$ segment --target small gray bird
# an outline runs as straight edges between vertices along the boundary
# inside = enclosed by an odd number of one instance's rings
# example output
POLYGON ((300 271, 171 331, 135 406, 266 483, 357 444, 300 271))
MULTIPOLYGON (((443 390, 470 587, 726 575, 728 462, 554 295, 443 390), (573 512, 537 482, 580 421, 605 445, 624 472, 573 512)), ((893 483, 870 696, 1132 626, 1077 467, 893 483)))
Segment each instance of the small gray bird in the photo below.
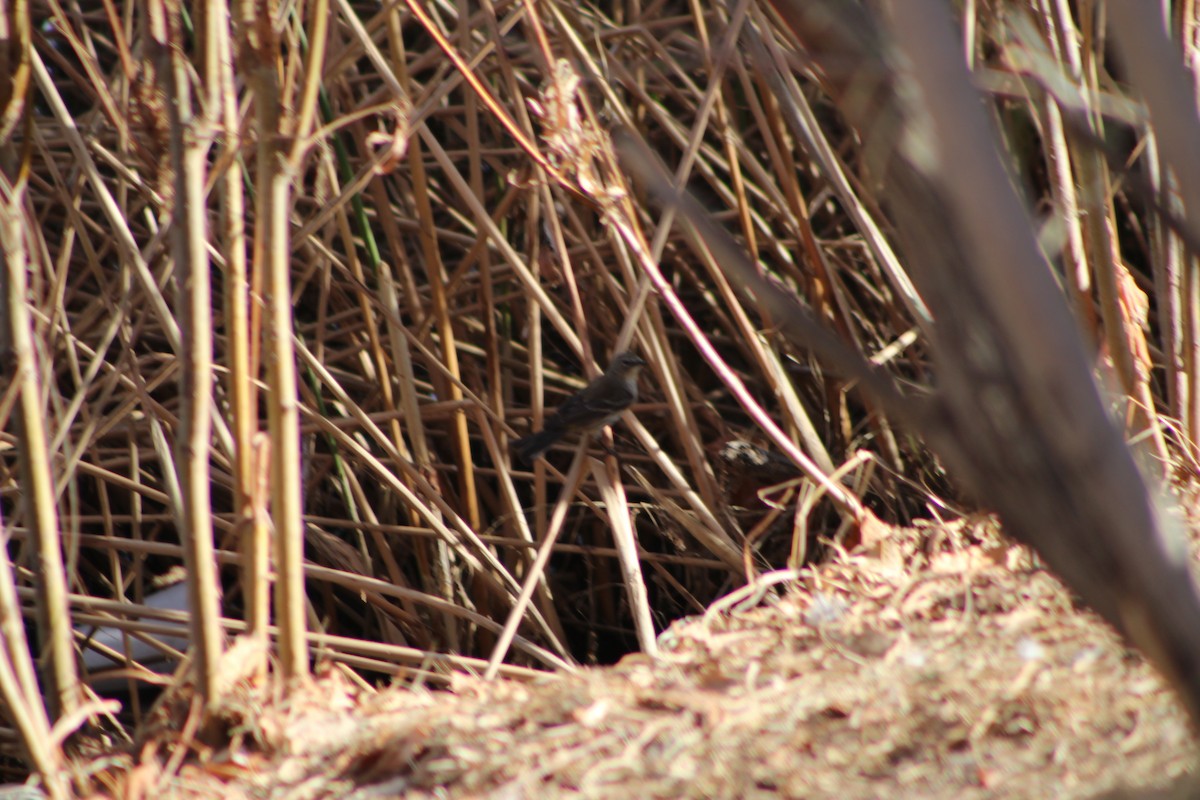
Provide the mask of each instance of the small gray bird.
POLYGON ((616 355, 606 371, 577 393, 568 398, 545 422, 541 431, 514 441, 513 446, 522 461, 529 462, 539 457, 552 445, 564 437, 576 433, 591 433, 615 422, 638 397, 638 373, 646 363, 637 353, 626 351, 616 355))

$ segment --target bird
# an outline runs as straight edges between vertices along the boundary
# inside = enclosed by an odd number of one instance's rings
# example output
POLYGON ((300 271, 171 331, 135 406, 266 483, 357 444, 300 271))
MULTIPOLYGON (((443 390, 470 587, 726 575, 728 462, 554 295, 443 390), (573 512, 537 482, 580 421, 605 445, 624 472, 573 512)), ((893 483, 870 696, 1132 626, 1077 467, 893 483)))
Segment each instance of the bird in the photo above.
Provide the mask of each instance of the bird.
POLYGON ((616 421, 621 415, 638 398, 638 374, 646 362, 633 351, 623 351, 615 356, 606 371, 564 402, 545 422, 540 431, 516 440, 513 446, 521 460, 528 463, 539 457, 552 445, 564 437, 576 433, 592 433, 616 421))

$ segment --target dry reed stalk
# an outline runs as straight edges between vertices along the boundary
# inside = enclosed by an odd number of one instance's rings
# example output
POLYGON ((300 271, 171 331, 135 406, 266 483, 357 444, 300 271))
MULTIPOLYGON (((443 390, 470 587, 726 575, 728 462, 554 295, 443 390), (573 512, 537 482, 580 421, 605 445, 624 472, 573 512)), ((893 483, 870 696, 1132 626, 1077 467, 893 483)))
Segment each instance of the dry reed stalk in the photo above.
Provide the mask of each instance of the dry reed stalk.
MULTIPOLYGON (((236 48, 232 40, 229 4, 208 5, 205 21, 204 75, 209 91, 206 100, 222 133, 216 162, 221 165, 214 189, 220 207, 220 251, 224 260, 223 309, 227 334, 227 380, 234 451, 233 459, 234 507, 242 525, 239 531, 244 561, 242 567, 242 586, 246 596, 245 613, 250 636, 262 645, 266 640, 269 621, 270 582, 269 577, 270 541, 267 501, 269 494, 269 440, 259 432, 256 410, 257 392, 254 380, 259 362, 258 329, 251 327, 250 279, 247 252, 244 181, 245 175, 240 156, 242 141, 232 58, 236 48)), ((260 673, 266 670, 265 662, 259 665, 260 673)))
POLYGON ((615 460, 610 457, 605 464, 592 458, 588 466, 604 500, 617 550, 624 584, 641 652, 652 657, 657 655, 656 635, 649 606, 646 588, 637 554, 636 540, 630 521, 630 510, 625 496, 623 484, 619 480, 615 460))
POLYGON ((3 173, 0 188, 0 299, 6 311, 0 337, 0 348, 6 351, 14 368, 3 404, 5 419, 14 409, 21 480, 30 494, 28 505, 29 526, 36 541, 39 647, 50 663, 46 681, 49 697, 42 697, 34 667, 34 652, 27 639, 9 553, 7 530, 0 538, 6 549, 0 557, 0 629, 3 633, 3 652, 0 656, 0 692, 22 748, 53 800, 69 797, 67 776, 62 770, 63 756, 61 740, 52 738, 51 718, 71 717, 81 709, 82 698, 71 645, 70 616, 66 602, 67 582, 54 495, 54 482, 43 403, 42 377, 46 374, 36 349, 28 276, 30 259, 40 256, 40 232, 29 217, 26 206, 28 142, 21 153, 14 146, 13 136, 27 112, 31 56, 29 7, 18 2, 2 12, 7 41, 0 51, 0 159, 3 173))
MULTIPOLYGON (((2 336, 4 346, 11 354, 15 370, 12 387, 16 394, 15 419, 21 478, 30 508, 28 523, 36 541, 35 571, 39 595, 36 603, 40 650, 49 661, 47 706, 54 718, 74 713, 82 700, 71 641, 70 617, 66 602, 67 582, 59 517, 55 503, 52 464, 48 448, 40 376, 42 372, 35 349, 33 323, 29 307, 27 222, 22 207, 22 187, 14 187, 5 179, 0 189, 0 236, 4 259, 3 287, 6 322, 2 336)), ((10 653, 8 663, 14 664, 13 677, 25 676, 19 655, 10 653)), ((23 637, 9 643, 8 648, 21 645, 23 637)))
POLYGON ((208 704, 218 700, 217 663, 223 650, 218 623, 220 615, 214 551, 209 468, 212 436, 212 305, 204 188, 211 125, 204 115, 194 110, 187 64, 181 51, 171 45, 182 36, 180 7, 156 1, 150 8, 152 58, 164 97, 170 142, 168 170, 173 177, 172 255, 179 273, 176 308, 180 309, 180 383, 181 405, 177 458, 181 479, 181 507, 180 526, 189 578, 191 640, 196 649, 194 661, 200 693, 208 704))
POLYGON ((60 748, 51 745, 50 738, 51 725, 46 706, 42 698, 34 669, 33 654, 27 639, 19 600, 15 590, 15 578, 12 565, 6 553, 0 560, 0 629, 4 636, 4 651, 0 661, 0 691, 18 734, 21 746, 29 755, 32 768, 39 772, 57 797, 63 796, 61 787, 55 788, 56 782, 53 777, 59 770, 62 760, 60 748))
POLYGON ((535 588, 543 578, 545 566, 560 533, 571 498, 577 490, 583 477, 586 455, 581 447, 577 452, 563 484, 563 490, 555 504, 548 528, 542 539, 523 586, 508 616, 501 634, 494 648, 483 676, 487 679, 495 677, 506 654, 535 588))

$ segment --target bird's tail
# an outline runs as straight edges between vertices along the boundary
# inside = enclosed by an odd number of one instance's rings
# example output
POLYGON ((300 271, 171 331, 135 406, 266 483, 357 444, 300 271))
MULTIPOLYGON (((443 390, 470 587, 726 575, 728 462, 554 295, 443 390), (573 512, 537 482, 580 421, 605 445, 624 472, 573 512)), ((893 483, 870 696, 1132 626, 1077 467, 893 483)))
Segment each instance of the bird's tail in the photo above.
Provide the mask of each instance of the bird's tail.
POLYGON ((525 437, 515 440, 512 445, 518 456, 523 462, 530 463, 541 455, 562 436, 561 432, 553 429, 547 428, 525 437))

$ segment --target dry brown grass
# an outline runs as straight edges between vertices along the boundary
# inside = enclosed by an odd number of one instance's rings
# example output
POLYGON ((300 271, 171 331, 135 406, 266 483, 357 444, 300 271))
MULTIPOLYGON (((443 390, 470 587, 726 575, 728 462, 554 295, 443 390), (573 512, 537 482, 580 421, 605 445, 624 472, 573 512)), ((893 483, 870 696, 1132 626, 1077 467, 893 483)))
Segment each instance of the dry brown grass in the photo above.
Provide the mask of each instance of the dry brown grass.
MULTIPOLYGON (((1098 648, 1081 673, 1113 676, 1089 701, 1106 736, 1121 728, 1129 684, 1145 689, 1178 748, 1150 754, 1132 722, 1126 744, 1149 772, 1189 763, 1180 721, 1160 688, 1091 622, 1025 613, 1062 595, 1041 573, 956 565, 947 578, 909 552, 892 566, 854 555, 807 574, 801 589, 748 614, 689 622, 661 640, 663 670, 629 659, 613 673, 580 670, 655 645, 654 635, 769 571, 819 562, 899 525, 971 511, 919 439, 894 425, 859 385, 781 336, 769 315, 616 167, 608 133, 619 124, 639 133, 755 259, 760 272, 800 299, 826 328, 916 397, 934 390, 924 316, 870 181, 872 160, 822 92, 823 82, 770 11, 756 3, 626 5, 312 2, 291 6, 206 4, 159 20, 156 4, 34 3, 29 24, 33 71, 1 79, 35 86, 27 107, 0 93, 22 124, 0 127, 5 253, 29 347, 11 346, 30 367, 0 392, 0 503, 15 573, 0 600, 11 674, 0 674, 13 725, 7 732, 9 775, 54 774, 61 756, 47 732, 57 714, 98 723, 117 745, 156 740, 171 752, 136 750, 94 786, 171 786, 225 779, 191 762, 215 743, 131 699, 121 718, 101 716, 68 642, 87 644, 82 626, 107 625, 152 642, 173 633, 201 641, 197 674, 164 709, 185 708, 197 690, 215 720, 256 726, 239 745, 296 789, 332 757, 312 725, 351 710, 354 741, 324 779, 366 786, 394 767, 416 792, 445 782, 460 797, 550 779, 563 795, 652 780, 661 796, 730 796, 786 787, 817 795, 853 772, 843 796, 868 796, 904 770, 952 765, 946 796, 977 768, 1011 797, 1065 778, 1051 768, 1018 781, 1011 759, 1042 758, 1072 718, 1073 653, 1098 648), (563 447, 531 467, 513 462, 507 446, 626 346, 650 362, 640 400, 604 449, 563 447), (973 593, 982 575, 1010 594, 1011 607, 975 627, 933 612, 973 593), (145 598, 182 563, 191 568, 191 614, 153 610, 145 598), (312 657, 328 672, 318 692, 281 700, 279 674, 302 677, 312 657), (1027 669, 1012 649, 1038 624, 1059 626, 1027 669), (986 664, 937 667, 942 648, 1009 653, 986 664), (896 668, 915 695, 858 706, 896 668), (843 613, 830 625, 798 624, 818 597, 839 599, 843 613), (883 651, 855 655, 857 624, 877 627, 883 651), (970 696, 934 686, 945 673, 982 688, 970 696), (762 63, 786 66, 788 106, 762 63), (15 634, 40 617, 34 658, 15 634), (46 715, 32 669, 39 655, 50 709, 46 715), (379 696, 365 688, 384 679, 412 688, 379 696), (1017 693, 1041 714, 1026 731, 1017 693), (918 623, 876 613, 893 600, 918 623), (222 654, 235 632, 257 643, 222 654), (516 683, 477 683, 463 674, 511 677, 516 683), (911 582, 930 581, 910 613, 911 582), (265 675, 268 636, 278 655, 265 675)), ((1151 201, 1135 136, 1106 152, 1063 122, 1051 91, 1076 90, 1121 132, 1136 109, 1108 73, 1103 40, 1081 39, 1089 79, 1070 79, 1056 3, 971 3, 972 60, 1005 128, 1013 172, 1024 182, 1086 339, 1107 344, 1097 366, 1154 468, 1190 486, 1197 412, 1194 288, 1181 232, 1151 201), (1054 171, 1068 157, 1110 191, 1076 197, 1077 175, 1054 171)), ((131 659, 120 665, 131 689, 147 672, 131 659)))

